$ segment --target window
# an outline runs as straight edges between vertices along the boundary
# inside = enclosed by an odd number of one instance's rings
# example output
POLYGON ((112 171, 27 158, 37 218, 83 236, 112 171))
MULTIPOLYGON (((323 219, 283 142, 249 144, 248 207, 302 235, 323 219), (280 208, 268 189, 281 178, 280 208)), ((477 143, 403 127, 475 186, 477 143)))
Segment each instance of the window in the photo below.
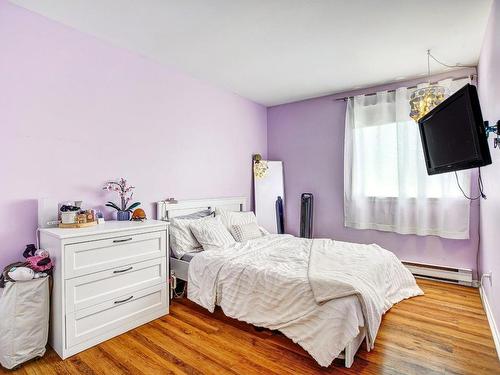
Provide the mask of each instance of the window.
POLYGON ((461 198, 462 194, 457 187, 454 174, 427 175, 418 127, 414 120, 405 122, 384 124, 375 126, 354 129, 354 144, 353 161, 357 166, 353 171, 353 188, 355 194, 370 197, 397 197, 416 198, 423 195, 429 198, 443 198, 448 197, 461 198))
MULTIPOLYGON (((375 95, 365 96, 358 96, 348 101, 346 117, 345 154, 345 186, 344 190, 345 226, 361 229, 377 229, 407 234, 434 235, 449 238, 469 238, 469 212, 470 202, 464 198, 456 184, 455 175, 450 173, 431 176, 427 175, 418 126, 409 116, 408 98, 412 91, 404 87, 392 92, 380 92, 375 95)), ((448 87, 450 94, 469 82, 469 79, 456 81, 448 80, 439 83, 448 87)), ((459 180, 467 194, 470 189, 470 171, 459 172, 459 180)))

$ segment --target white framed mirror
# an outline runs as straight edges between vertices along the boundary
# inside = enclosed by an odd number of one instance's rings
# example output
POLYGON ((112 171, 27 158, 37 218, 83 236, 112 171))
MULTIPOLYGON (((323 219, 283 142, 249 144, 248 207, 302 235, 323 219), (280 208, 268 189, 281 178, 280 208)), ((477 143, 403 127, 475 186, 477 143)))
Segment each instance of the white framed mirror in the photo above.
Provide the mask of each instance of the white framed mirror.
POLYGON ((253 164, 254 178, 255 202, 255 212, 258 223, 271 233, 283 233, 284 221, 284 215, 285 203, 283 173, 283 161, 271 161, 254 158, 253 164))

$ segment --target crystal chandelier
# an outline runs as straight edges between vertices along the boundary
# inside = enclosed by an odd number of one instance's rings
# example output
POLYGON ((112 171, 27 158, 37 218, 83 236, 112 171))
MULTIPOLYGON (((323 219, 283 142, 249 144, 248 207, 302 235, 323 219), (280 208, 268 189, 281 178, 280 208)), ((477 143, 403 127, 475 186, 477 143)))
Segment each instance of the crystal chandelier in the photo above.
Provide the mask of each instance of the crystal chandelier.
POLYGON ((430 79, 431 74, 430 67, 430 50, 427 51, 429 86, 417 89, 411 94, 409 102, 411 110, 409 116, 416 122, 426 114, 446 99, 447 95, 447 92, 445 88, 439 85, 431 84, 430 79))

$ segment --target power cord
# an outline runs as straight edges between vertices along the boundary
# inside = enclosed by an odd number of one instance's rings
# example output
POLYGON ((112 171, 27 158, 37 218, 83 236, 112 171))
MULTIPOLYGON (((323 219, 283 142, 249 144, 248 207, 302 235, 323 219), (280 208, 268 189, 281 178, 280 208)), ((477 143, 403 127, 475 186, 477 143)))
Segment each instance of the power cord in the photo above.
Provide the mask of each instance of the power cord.
POLYGON ((40 247, 40 242, 39 244, 40 238, 40 228, 37 228, 35 232, 35 235, 36 239, 35 237, 36 248, 39 249, 40 247))
POLYGON ((479 195, 476 197, 471 197, 466 194, 461 186, 459 181, 457 172, 455 170, 455 177, 457 185, 465 198, 472 201, 474 200, 481 199, 479 198, 487 199, 487 197, 484 193, 484 188, 481 174, 481 170, 482 169, 478 168, 478 183, 479 195))
POLYGON ((184 281, 183 284, 182 291, 179 293, 177 293, 176 288, 174 288, 172 289, 173 293, 173 297, 176 298, 182 298, 185 294, 186 290, 187 282, 184 281))
MULTIPOLYGON (((478 183, 479 195, 476 197, 470 197, 466 195, 464 191, 460 185, 457 172, 455 170, 455 176, 456 182, 464 197, 471 201, 473 201, 481 198, 488 199, 484 193, 484 188, 481 174, 481 170, 482 169, 478 168, 478 183)), ((476 255, 476 273, 479 278, 479 263, 480 249, 480 245, 481 237, 479 231, 479 221, 478 224, 478 241, 476 255)), ((482 280, 485 275, 482 275, 480 279, 480 285, 482 285, 482 280)), ((478 220, 480 221, 480 216, 478 220)))

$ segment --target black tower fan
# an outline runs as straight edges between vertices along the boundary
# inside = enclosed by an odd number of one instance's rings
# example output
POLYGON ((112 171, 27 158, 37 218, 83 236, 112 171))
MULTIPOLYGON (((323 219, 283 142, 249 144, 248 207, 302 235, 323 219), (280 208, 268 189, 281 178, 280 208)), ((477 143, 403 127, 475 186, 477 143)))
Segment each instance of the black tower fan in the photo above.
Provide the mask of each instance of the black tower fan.
POLYGON ((301 196, 301 205, 300 228, 300 237, 305 238, 312 238, 313 232, 313 203, 314 201, 312 193, 303 193, 301 196))
POLYGON ((276 213, 277 227, 277 233, 280 234, 284 234, 284 222, 283 205, 283 201, 281 197, 282 196, 278 196, 276 201, 275 204, 276 213))

